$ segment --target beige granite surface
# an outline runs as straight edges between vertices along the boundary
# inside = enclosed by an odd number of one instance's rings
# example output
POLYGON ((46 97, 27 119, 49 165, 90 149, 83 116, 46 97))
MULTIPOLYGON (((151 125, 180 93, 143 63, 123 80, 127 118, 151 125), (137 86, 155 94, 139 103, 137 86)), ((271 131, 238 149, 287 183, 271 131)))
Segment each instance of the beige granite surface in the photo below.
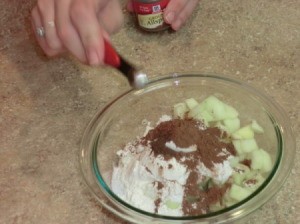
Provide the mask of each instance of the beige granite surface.
MULTIPOLYGON (((87 124, 95 112, 103 107, 108 101, 129 88, 125 79, 114 70, 109 68, 91 68, 81 65, 69 57, 63 57, 50 60, 44 57, 34 40, 29 26, 29 13, 34 1, 28 0, 0 0, 0 7, 0 224, 86 223, 113 224, 126 223, 108 212, 95 201, 85 185, 80 174, 78 156, 81 137, 87 124)), ((119 51, 130 60, 143 67, 151 77, 176 71, 196 71, 229 75, 249 83, 263 90, 284 107, 294 129, 297 143, 296 163, 283 188, 266 204, 242 223, 261 224, 300 224, 300 115, 300 0, 259 0, 243 1, 239 0, 219 1, 202 0, 192 19, 177 33, 166 32, 154 34, 140 33, 133 24, 132 18, 125 13, 125 24, 122 30, 113 37, 113 42, 119 51)))

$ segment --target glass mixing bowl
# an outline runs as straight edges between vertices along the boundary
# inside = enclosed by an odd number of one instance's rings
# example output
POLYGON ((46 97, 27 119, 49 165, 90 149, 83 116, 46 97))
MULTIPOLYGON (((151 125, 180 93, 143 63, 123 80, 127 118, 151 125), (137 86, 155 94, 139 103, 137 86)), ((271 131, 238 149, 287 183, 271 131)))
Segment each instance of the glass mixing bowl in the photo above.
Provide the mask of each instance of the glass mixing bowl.
POLYGON ((280 189, 291 169, 295 152, 295 142, 289 122, 284 112, 274 101, 259 90, 239 81, 230 78, 214 75, 190 74, 173 74, 151 80, 145 88, 138 90, 130 90, 116 98, 104 107, 101 111, 97 112, 85 131, 81 144, 80 161, 83 176, 87 185, 98 201, 111 212, 132 223, 197 223, 228 223, 244 217, 264 204, 280 189), (256 139, 259 146, 269 152, 273 161, 273 168, 263 184, 251 195, 238 203, 221 210, 203 215, 178 217, 158 215, 144 211, 134 207, 122 200, 111 191, 110 180, 114 164, 117 159, 116 152, 145 131, 145 124, 144 119, 156 123, 163 114, 172 114, 172 105, 192 97, 200 101, 213 94, 239 111, 241 122, 245 123, 254 119, 264 128, 265 132, 256 139))

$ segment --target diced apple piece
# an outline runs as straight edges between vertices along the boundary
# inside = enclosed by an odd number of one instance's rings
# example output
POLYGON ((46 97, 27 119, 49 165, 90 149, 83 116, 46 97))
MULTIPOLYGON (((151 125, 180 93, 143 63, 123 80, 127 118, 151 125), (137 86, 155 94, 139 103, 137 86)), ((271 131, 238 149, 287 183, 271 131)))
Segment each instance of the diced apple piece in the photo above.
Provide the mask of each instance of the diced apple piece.
POLYGON ((184 118, 185 115, 188 110, 188 109, 185 103, 178 103, 174 105, 173 109, 173 113, 175 117, 184 118))
POLYGON ((226 104, 214 96, 209 96, 209 97, 199 104, 203 111, 204 110, 205 110, 212 115, 213 119, 214 117, 213 121, 220 121, 226 119, 230 119, 235 118, 238 116, 238 112, 232 107, 226 104))
POLYGON ((228 207, 232 206, 232 205, 236 204, 236 202, 232 200, 227 200, 229 201, 224 201, 225 206, 228 207))
POLYGON ((175 209, 179 208, 180 204, 180 203, 169 200, 168 199, 165 203, 168 208, 171 209, 175 209))
POLYGON ((251 160, 251 168, 255 170, 261 170, 263 166, 263 158, 262 154, 260 150, 256 150, 252 152, 250 156, 251 160))
POLYGON ((245 161, 243 160, 248 159, 248 155, 244 153, 240 155, 238 155, 239 159, 240 162, 245 161))
POLYGON ((238 116, 238 112, 232 107, 226 104, 214 96, 211 96, 206 99, 206 105, 207 110, 211 113, 215 120, 216 121, 220 121, 220 120, 236 118, 238 116))
POLYGON ((204 110, 201 105, 202 104, 199 104, 197 105, 188 112, 188 117, 193 118, 194 118, 203 111, 204 111, 204 110))
POLYGON ((233 199, 237 201, 240 201, 248 197, 252 192, 249 190, 239 186, 235 184, 232 184, 232 185, 229 191, 229 196, 233 199))
POLYGON ((240 156, 244 153, 242 148, 241 141, 242 140, 233 140, 232 142, 236 151, 238 152, 236 153, 240 156))
POLYGON ((198 105, 200 104, 193 98, 188 98, 190 99, 187 99, 184 101, 189 110, 190 110, 197 106, 198 105))
POLYGON ((227 132, 228 134, 228 130, 226 126, 224 125, 219 121, 215 124, 215 127, 217 127, 223 131, 227 132))
POLYGON ((201 114, 198 114, 194 116, 193 119, 198 120, 203 122, 206 127, 209 127, 209 123, 203 118, 201 114))
POLYGON ((230 119, 238 117, 238 113, 235 108, 223 102, 216 97, 214 96, 210 96, 204 101, 206 104, 206 109, 211 112, 216 120, 219 120, 230 119))
POLYGON ((200 105, 206 109, 213 117, 215 121, 222 120, 224 119, 224 103, 214 96, 210 96, 204 100, 200 105))
POLYGON ((239 158, 237 157, 233 157, 229 159, 230 165, 232 167, 236 167, 237 166, 239 162, 239 158))
POLYGON ((233 167, 233 171, 234 171, 232 176, 233 180, 234 183, 238 185, 241 185, 242 183, 245 179, 247 175, 250 171, 249 167, 243 164, 239 163, 233 167))
POLYGON ((229 207, 237 203, 236 202, 236 201, 230 197, 229 192, 229 190, 227 190, 223 197, 222 203, 226 206, 224 207, 229 207))
POLYGON ((250 170, 251 169, 247 166, 241 163, 238 163, 234 166, 233 167, 235 172, 242 173, 248 173, 250 170))
POLYGON ((261 153, 263 157, 263 166, 262 171, 267 172, 271 171, 273 166, 271 157, 269 153, 262 149, 261 148, 261 153))
POLYGON ((224 125, 226 128, 228 133, 230 134, 236 131, 240 128, 240 122, 239 118, 233 118, 231 119, 224 119, 223 121, 224 125))
POLYGON ((251 168, 255 170, 260 170, 263 172, 269 172, 272 168, 272 161, 270 155, 265 150, 261 149, 251 152, 250 158, 251 156, 251 168))
POLYGON ((203 110, 207 110, 207 104, 208 106, 207 101, 207 99, 204 100, 200 102, 199 103, 199 104, 202 109, 203 110))
POLYGON ((209 112, 204 110, 205 111, 203 111, 200 113, 204 120, 208 122, 214 121, 213 120, 214 118, 212 116, 209 112))
POLYGON ((235 118, 239 116, 239 112, 233 107, 227 104, 224 105, 226 105, 225 108, 226 114, 226 118, 228 119, 232 118, 231 119, 235 118))
POLYGON ((253 151, 258 149, 258 146, 255 139, 253 138, 249 138, 251 139, 246 139, 240 140, 241 142, 241 146, 244 153, 249 153, 253 151))
POLYGON ((220 202, 219 202, 209 205, 209 210, 212 212, 218 211, 222 209, 223 207, 224 209, 224 205, 221 205, 220 202))
POLYGON ((249 189, 253 191, 257 189, 265 180, 265 178, 257 171, 250 170, 252 171, 248 172, 242 184, 242 186, 249 189))
POLYGON ((235 139, 249 139, 254 138, 254 132, 251 127, 252 126, 248 125, 246 126, 245 126, 239 129, 232 134, 232 138, 235 139))
POLYGON ((238 173, 234 173, 232 176, 233 180, 234 183, 240 186, 240 184, 241 186, 244 180, 245 176, 246 175, 238 173))
POLYGON ((218 103, 214 104, 216 105, 212 105, 211 113, 214 118, 215 121, 223 120, 224 119, 225 111, 224 106, 222 102, 218 103))
POLYGON ((226 104, 225 105, 224 107, 225 109, 224 119, 232 119, 237 118, 239 114, 236 109, 231 106, 230 106, 226 104))
POLYGON ((245 153, 249 153, 253 151, 258 149, 258 146, 255 139, 253 138, 251 139, 234 140, 233 139, 233 144, 235 147, 236 151, 240 154, 245 153))
POLYGON ((193 117, 194 119, 203 121, 206 126, 210 126, 207 124, 212 121, 213 121, 213 117, 206 111, 203 111, 199 113, 193 117))
POLYGON ((264 133, 264 129, 258 124, 256 120, 252 120, 251 126, 254 132, 257 133, 261 133, 259 134, 264 133))

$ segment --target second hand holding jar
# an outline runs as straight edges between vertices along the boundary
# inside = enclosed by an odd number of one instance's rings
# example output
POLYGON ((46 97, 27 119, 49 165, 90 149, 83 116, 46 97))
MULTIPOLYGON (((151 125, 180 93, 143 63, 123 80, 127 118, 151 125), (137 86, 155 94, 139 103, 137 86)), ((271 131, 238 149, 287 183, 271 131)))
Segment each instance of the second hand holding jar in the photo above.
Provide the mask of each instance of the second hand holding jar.
POLYGON ((166 7, 169 2, 169 0, 133 0, 133 7, 137 18, 137 22, 140 28, 146 31, 148 31, 152 32, 164 30, 170 27, 168 24, 164 22, 163 13, 163 11, 166 7))

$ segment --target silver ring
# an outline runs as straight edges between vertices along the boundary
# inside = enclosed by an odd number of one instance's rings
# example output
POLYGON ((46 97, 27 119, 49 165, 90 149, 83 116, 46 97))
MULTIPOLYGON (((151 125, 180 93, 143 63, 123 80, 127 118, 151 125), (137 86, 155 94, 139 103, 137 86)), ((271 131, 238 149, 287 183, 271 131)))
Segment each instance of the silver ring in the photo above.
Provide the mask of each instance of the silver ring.
POLYGON ((37 29, 36 27, 36 32, 39 37, 44 37, 45 35, 45 31, 44 27, 38 27, 37 29))

